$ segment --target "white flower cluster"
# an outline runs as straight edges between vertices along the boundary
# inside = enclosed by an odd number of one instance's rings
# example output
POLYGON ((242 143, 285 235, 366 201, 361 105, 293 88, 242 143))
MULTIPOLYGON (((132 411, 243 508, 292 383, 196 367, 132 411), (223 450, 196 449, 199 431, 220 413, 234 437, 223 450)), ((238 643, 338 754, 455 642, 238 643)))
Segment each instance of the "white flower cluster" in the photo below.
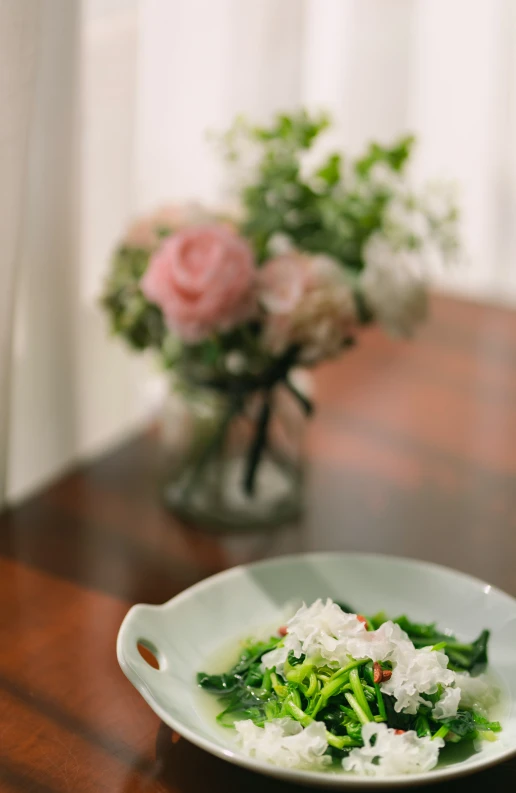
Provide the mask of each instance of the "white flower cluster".
POLYGON ((366 302, 377 318, 392 334, 403 336, 409 336, 416 325, 426 318, 428 301, 426 280, 424 274, 424 263, 419 252, 405 248, 396 248, 390 240, 381 232, 377 232, 370 237, 363 250, 365 268, 361 276, 361 286, 366 302))
POLYGON ((364 183, 364 189, 383 193, 387 195, 381 228, 369 237, 362 250, 364 269, 360 278, 360 287, 367 305, 378 320, 394 335, 409 336, 417 324, 425 318, 427 311, 427 285, 429 277, 440 270, 454 255, 458 248, 457 215, 455 197, 449 185, 437 183, 429 184, 420 196, 410 192, 397 174, 382 163, 374 165, 364 183))

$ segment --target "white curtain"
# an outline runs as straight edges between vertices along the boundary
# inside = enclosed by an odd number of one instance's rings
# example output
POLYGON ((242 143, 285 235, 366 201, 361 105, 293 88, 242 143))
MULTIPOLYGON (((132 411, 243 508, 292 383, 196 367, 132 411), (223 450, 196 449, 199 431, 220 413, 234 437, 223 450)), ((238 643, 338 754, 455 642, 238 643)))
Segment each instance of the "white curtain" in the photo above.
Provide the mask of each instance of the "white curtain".
POLYGON ((2 251, 2 265, 0 269, 0 506, 5 496, 7 474, 9 439, 10 395, 14 310, 21 243, 23 209, 25 196, 28 134, 35 89, 35 69, 39 36, 39 15, 29 0, 0 0, 0 225, 0 243, 2 251))
MULTIPOLYGON (((108 337, 107 324, 98 307, 98 296, 110 249, 134 207, 134 140, 138 30, 138 2, 47 0, 7 0, 5 14, 14 21, 23 5, 34 39, 34 86, 17 84, 11 94, 20 101, 20 110, 2 99, 0 113, 20 124, 30 114, 30 128, 25 160, 11 179, 23 197, 17 217, 19 245, 4 275, 17 281, 10 364, 1 396, 1 414, 7 428, 0 451, 6 474, 7 493, 13 501, 41 485, 74 462, 98 451, 139 425, 146 411, 144 365, 108 337)), ((1 181, 2 207, 10 205, 10 186, 1 181)), ((10 153, 3 147, 0 156, 8 158, 10 153)), ((20 62, 25 63, 24 52, 19 51, 20 62)), ((19 69, 13 56, 13 72, 19 69)))
POLYGON ((224 129, 238 112, 263 120, 274 110, 304 106, 329 108, 337 122, 332 142, 355 152, 371 138, 388 140, 411 129, 420 137, 414 173, 421 178, 441 176, 457 180, 461 190, 469 267, 443 276, 440 287, 470 296, 516 301, 516 6, 513 0, 81 0, 0 0, 0 241, 3 253, 0 290, 0 485, 15 500, 43 483, 69 464, 101 450, 139 425, 156 403, 156 384, 147 362, 132 357, 109 336, 97 300, 110 249, 129 217, 164 200, 193 198, 216 202, 224 193, 224 173, 204 133, 224 129))

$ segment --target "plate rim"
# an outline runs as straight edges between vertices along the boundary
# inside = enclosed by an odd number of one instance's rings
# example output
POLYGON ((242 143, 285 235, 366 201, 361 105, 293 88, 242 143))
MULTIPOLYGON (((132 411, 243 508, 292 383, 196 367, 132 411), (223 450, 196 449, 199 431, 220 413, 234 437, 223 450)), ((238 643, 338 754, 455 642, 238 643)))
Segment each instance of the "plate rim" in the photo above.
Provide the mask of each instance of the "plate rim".
POLYGON ((195 732, 158 703, 145 683, 126 661, 124 650, 127 629, 134 611, 141 608, 164 611, 194 597, 199 592, 213 585, 214 581, 231 577, 245 570, 299 560, 348 558, 395 562, 425 568, 452 575, 489 591, 506 600, 516 609, 516 598, 498 587, 465 572, 437 563, 420 559, 389 554, 354 551, 309 551, 311 552, 285 554, 231 567, 202 579, 161 604, 136 604, 131 607, 123 619, 118 633, 116 647, 118 662, 124 674, 151 708, 162 721, 196 746, 217 757, 252 771, 303 785, 315 785, 328 788, 360 787, 365 789, 423 785, 466 776, 502 763, 516 755, 516 743, 496 756, 465 765, 452 765, 422 773, 381 777, 370 777, 286 768, 267 763, 220 746, 195 732))

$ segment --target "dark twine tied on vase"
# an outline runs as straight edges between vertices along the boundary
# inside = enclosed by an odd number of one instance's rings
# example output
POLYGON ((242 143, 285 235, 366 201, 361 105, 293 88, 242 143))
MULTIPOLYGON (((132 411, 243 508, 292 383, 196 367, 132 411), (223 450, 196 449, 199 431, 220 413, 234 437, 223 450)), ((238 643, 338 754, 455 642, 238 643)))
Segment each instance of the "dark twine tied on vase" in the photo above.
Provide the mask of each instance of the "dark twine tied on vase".
POLYGON ((255 489, 256 475, 262 456, 268 441, 268 432, 272 410, 272 391, 278 385, 283 383, 299 402, 306 415, 311 415, 314 409, 312 402, 295 387, 288 378, 288 373, 296 359, 298 351, 297 346, 291 348, 277 363, 269 372, 269 382, 263 390, 264 394, 262 407, 257 421, 256 430, 247 461, 243 484, 244 490, 248 495, 252 495, 255 489))

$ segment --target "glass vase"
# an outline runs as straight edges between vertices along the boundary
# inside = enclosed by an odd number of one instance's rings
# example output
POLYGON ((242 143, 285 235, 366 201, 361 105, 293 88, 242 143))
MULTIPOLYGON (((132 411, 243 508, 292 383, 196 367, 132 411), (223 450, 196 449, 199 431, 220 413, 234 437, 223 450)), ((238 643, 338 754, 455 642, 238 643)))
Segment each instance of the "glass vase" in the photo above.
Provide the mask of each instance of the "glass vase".
POLYGON ((206 528, 239 531, 277 526, 298 519, 302 512, 303 446, 306 413, 303 409, 305 381, 301 372, 301 384, 291 390, 281 383, 270 389, 250 388, 230 392, 185 382, 177 384, 167 404, 164 425, 164 439, 168 448, 168 473, 163 488, 163 497, 167 507, 187 522, 206 528))

